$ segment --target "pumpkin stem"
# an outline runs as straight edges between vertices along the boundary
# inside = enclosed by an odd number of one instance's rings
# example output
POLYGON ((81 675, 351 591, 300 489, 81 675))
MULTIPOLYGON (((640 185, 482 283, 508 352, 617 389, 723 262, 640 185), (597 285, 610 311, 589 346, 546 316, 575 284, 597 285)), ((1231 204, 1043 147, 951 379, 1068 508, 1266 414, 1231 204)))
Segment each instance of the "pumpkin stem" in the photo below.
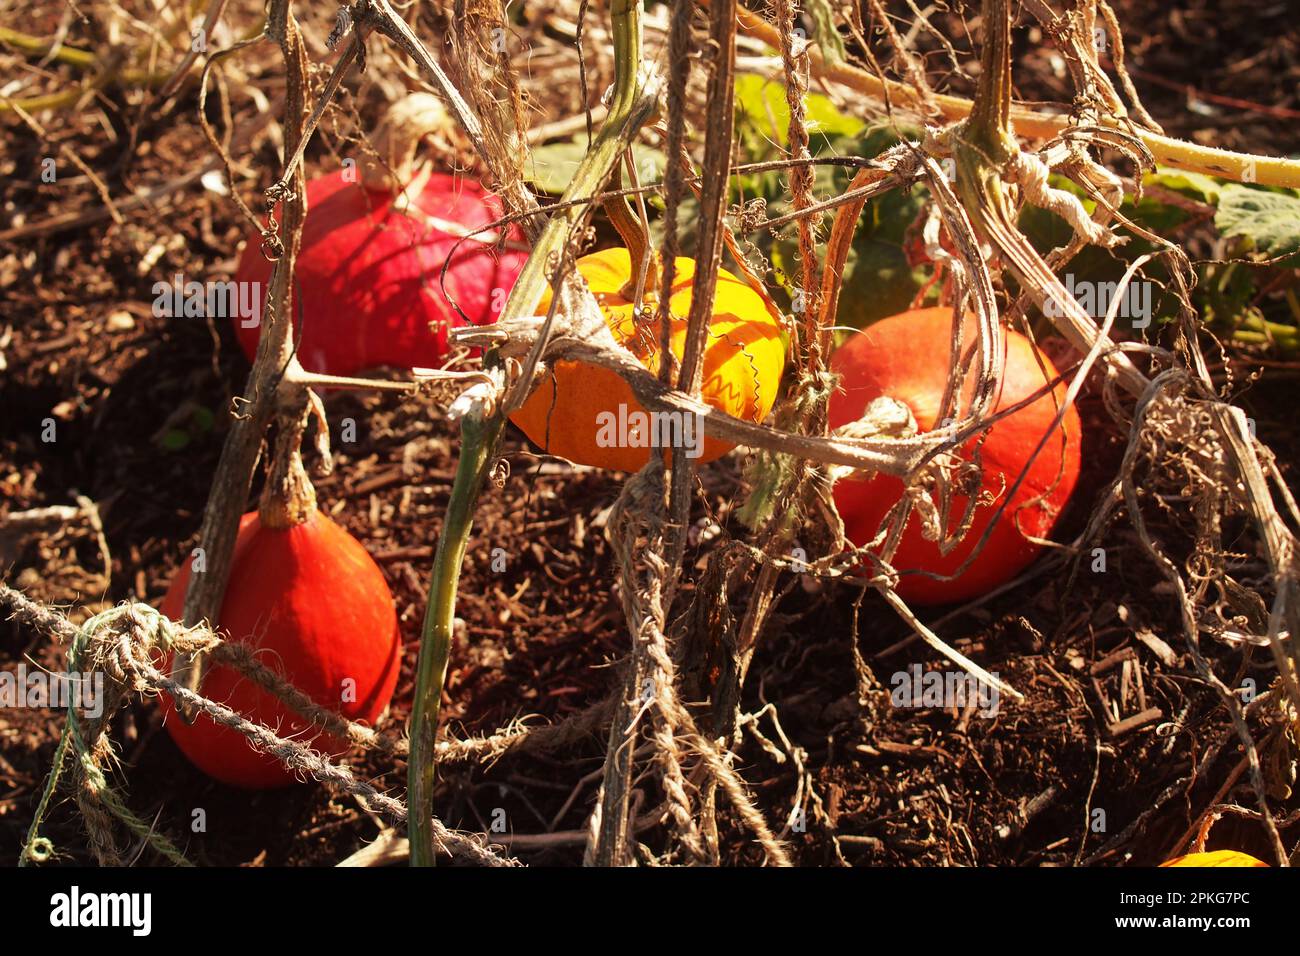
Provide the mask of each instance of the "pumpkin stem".
POLYGON ((304 523, 316 512, 316 494, 303 465, 300 448, 311 412, 310 402, 299 400, 283 403, 277 415, 277 427, 273 456, 259 503, 259 518, 264 527, 284 530, 304 523))
POLYGON ((994 163, 1002 163, 1013 146, 1010 136, 1010 102, 1012 90, 1011 47, 1012 17, 1008 0, 984 0, 982 15, 985 33, 981 55, 981 70, 970 114, 961 126, 961 137, 968 143, 983 150, 994 163))
MULTIPOLYGON (((629 252, 630 266, 629 278, 620 291, 620 295, 639 309, 641 296, 644 290, 658 288, 658 253, 651 244, 645 222, 633 212, 626 198, 621 196, 609 199, 603 205, 604 210, 629 252)), ((618 168, 614 168, 610 184, 612 191, 620 190, 622 181, 618 168)))
POLYGON ((392 103, 370 138, 377 156, 363 160, 361 175, 362 182, 369 189, 391 192, 397 192, 407 187, 418 174, 417 154, 423 140, 430 135, 449 133, 454 127, 441 100, 436 95, 416 91, 392 103))
MULTIPOLYGON (((512 392, 494 414, 472 411, 463 418, 461 455, 435 557, 418 665, 414 705, 410 723, 410 755, 408 763, 408 832, 412 866, 433 865, 435 858, 432 824, 432 792, 435 775, 435 740, 440 701, 451 645, 457 589, 475 504, 487 478, 511 403, 512 392)), ((616 30, 617 89, 606 120, 561 199, 565 210, 550 218, 512 289, 498 321, 504 324, 532 313, 548 285, 552 258, 566 248, 574 222, 585 212, 580 201, 595 197, 655 106, 640 82, 640 0, 611 0, 613 22, 631 24, 616 30)), ((523 394, 517 396, 514 408, 527 397, 527 382, 521 382, 523 394)), ((501 362, 489 351, 485 366, 501 362)))

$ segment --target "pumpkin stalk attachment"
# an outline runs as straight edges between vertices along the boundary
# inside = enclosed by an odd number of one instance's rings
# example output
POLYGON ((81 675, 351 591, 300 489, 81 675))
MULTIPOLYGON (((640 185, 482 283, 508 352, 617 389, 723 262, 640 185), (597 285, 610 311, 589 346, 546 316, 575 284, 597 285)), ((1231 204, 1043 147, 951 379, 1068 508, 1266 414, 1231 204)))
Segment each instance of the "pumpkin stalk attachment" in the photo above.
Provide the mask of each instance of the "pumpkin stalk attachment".
MULTIPOLYGON (((641 305, 641 297, 644 290, 658 288, 658 253, 650 244, 647 226, 632 210, 626 198, 619 195, 608 200, 602 206, 628 251, 631 265, 631 273, 628 281, 620 291, 621 295, 639 309, 641 305)), ((619 189, 622 180, 616 169, 610 183, 615 191, 619 189)))
POLYGON ((422 168, 428 167, 428 161, 417 161, 421 144, 427 137, 438 135, 445 136, 450 130, 450 120, 439 97, 426 93, 412 93, 392 104, 370 138, 376 154, 362 163, 361 178, 367 188, 382 191, 395 191, 405 188, 422 168))
MULTIPOLYGON (((190 578, 178 616, 187 627, 206 621, 218 628, 238 533, 238 525, 255 468, 266 425, 272 414, 271 395, 292 350, 292 326, 288 309, 289 291, 307 208, 302 168, 287 169, 281 178, 288 188, 283 204, 282 224, 275 224, 274 203, 268 196, 267 235, 282 235, 282 253, 269 269, 266 296, 266 341, 260 345, 245 392, 249 414, 235 421, 225 438, 199 536, 206 554, 207 570, 190 578)), ((305 147, 305 119, 306 56, 295 19, 289 13, 267 24, 267 33, 279 44, 288 75, 284 115, 285 153, 291 155, 305 147)), ((178 654, 169 669, 171 678, 188 689, 197 692, 203 676, 204 654, 178 654)), ((197 715, 192 707, 176 705, 181 720, 190 725, 197 715)))
MULTIPOLYGON (((1054 326, 1078 350, 1086 355, 1099 335, 1096 323, 1078 304, 1021 233, 1003 185, 1003 176, 1023 161, 1010 127, 1011 63, 1011 15, 1008 0, 984 0, 982 19, 987 33, 982 54, 982 71, 969 118, 940 139, 952 149, 956 167, 955 191, 979 239, 990 244, 1019 283, 1045 312, 1047 301, 1059 305, 1061 314, 1053 319, 1054 326)), ((1105 361, 1125 390, 1136 397, 1143 394, 1150 383, 1129 357, 1105 337, 1103 345, 1108 351, 1105 361)), ((1097 236, 1093 240, 1113 244, 1113 238, 1097 236)))
POLYGON ((1011 19, 1008 0, 985 0, 983 17, 986 33, 981 53, 981 70, 970 115, 961 125, 961 135, 965 142, 982 150, 987 160, 1000 165, 1015 147, 1010 137, 1011 61, 1011 19))
POLYGON ((284 530, 304 523, 316 511, 316 494, 302 462, 301 446, 310 415, 311 404, 305 399, 305 388, 303 400, 284 405, 278 416, 278 428, 274 444, 274 452, 259 502, 259 517, 265 527, 284 530))

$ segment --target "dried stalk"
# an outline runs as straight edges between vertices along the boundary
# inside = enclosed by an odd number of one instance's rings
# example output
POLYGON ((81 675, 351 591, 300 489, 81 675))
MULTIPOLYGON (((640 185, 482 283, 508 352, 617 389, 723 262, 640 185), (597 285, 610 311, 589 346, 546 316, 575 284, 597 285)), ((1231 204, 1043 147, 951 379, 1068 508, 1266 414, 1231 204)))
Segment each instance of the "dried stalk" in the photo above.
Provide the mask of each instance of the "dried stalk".
MULTIPOLYGON (((279 389, 287 368, 296 362, 292 354, 289 288, 306 211, 305 180, 300 167, 291 177, 291 188, 283 203, 283 253, 273 267, 262 314, 264 326, 245 393, 223 445, 199 535, 207 570, 191 575, 184 603, 183 624, 191 627, 206 621, 217 627, 230 573, 240 516, 245 507, 264 436, 280 400, 279 389)), ((267 35, 279 44, 286 68, 285 129, 285 150, 292 154, 305 134, 306 92, 309 87, 306 49, 287 0, 274 0, 268 12, 267 35)), ((199 655, 177 654, 171 677, 184 687, 196 692, 201 682, 203 663, 199 655)), ((191 723, 195 714, 176 699, 179 715, 191 723)), ((274 228, 275 193, 268 197, 268 219, 274 228)))
MULTIPOLYGON (((683 355, 677 379, 677 391, 699 399, 704 357, 717 289, 717 275, 721 262, 734 128, 735 0, 718 0, 710 12, 710 44, 715 51, 709 83, 707 127, 696 252, 696 263, 683 355)), ((664 556, 672 570, 666 588, 668 606, 676 592, 678 572, 684 553, 696 462, 682 454, 673 459, 668 508, 671 517, 664 556)), ((671 367, 671 350, 667 344, 671 326, 666 315, 671 296, 673 274, 666 273, 660 295, 664 364, 671 367)))
MULTIPOLYGON (((1194 144, 1140 129, 1137 134, 1156 159, 1163 165, 1239 181, 1248 181, 1264 185, 1300 188, 1300 160, 1244 154, 1194 144)), ((830 62, 816 49, 810 52, 813 73, 820 80, 841 85, 873 99, 890 102, 894 108, 926 116, 927 101, 909 86, 891 81, 884 81, 846 62, 830 62)), ((1070 129, 1071 117, 1044 115, 1017 105, 1010 110, 1010 118, 1019 135, 1045 140, 1057 137, 1070 129)), ((740 7, 738 15, 741 30, 747 35, 761 40, 774 48, 780 48, 780 32, 757 14, 740 7)), ((972 102, 956 96, 935 93, 931 100, 940 110, 945 120, 954 121, 966 118, 972 110, 972 102)), ((1116 129, 1122 128, 1119 121, 1107 118, 1102 121, 1116 129)), ((712 0, 700 0, 705 5, 712 0)))

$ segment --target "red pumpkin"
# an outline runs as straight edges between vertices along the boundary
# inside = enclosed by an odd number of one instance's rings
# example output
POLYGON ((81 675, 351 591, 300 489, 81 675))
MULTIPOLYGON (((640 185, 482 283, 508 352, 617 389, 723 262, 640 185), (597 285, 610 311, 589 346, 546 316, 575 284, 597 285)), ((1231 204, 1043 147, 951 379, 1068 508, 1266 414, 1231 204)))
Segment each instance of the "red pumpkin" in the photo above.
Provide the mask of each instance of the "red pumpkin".
MULTIPOLYGON (((527 257, 526 252, 493 246, 493 233, 480 233, 463 240, 462 236, 501 217, 501 204, 475 182, 462 176, 431 173, 411 205, 390 190, 372 188, 341 171, 312 180, 307 187, 308 209, 291 292, 298 358, 308 371, 345 376, 374 366, 437 367, 445 355, 449 330, 466 324, 452 304, 452 299, 473 325, 495 320, 527 257)), ((236 336, 251 361, 261 332, 260 314, 273 264, 262 255, 260 236, 251 237, 242 252, 235 277, 237 283, 256 283, 256 318, 234 317, 236 336)), ((517 230, 508 234, 513 241, 521 237, 517 230)))
MULTIPOLYGON (((388 706, 398 678, 400 643, 393 598, 378 566, 355 538, 319 511, 304 523, 283 530, 264 526, 255 512, 242 517, 228 586, 221 612, 221 625, 231 640, 253 644, 260 649, 258 660, 277 670, 318 703, 356 721, 374 722, 388 706)), ((291 784, 294 778, 277 759, 253 750, 244 736, 201 713, 190 726, 171 711, 171 701, 164 699, 168 734, 191 761, 209 775, 225 783, 246 788, 268 788, 291 784)), ((203 680, 202 694, 285 736, 331 754, 342 754, 349 747, 344 741, 322 734, 262 689, 230 668, 212 665, 203 680)), ((180 619, 191 568, 188 563, 175 575, 162 605, 164 615, 180 619)))
MULTIPOLYGON (((1025 537, 1047 538, 1077 483, 1080 463, 1080 420, 1073 407, 1067 410, 1060 427, 1030 464, 1037 442, 1048 432, 1067 389, 1063 382, 1055 390, 991 427, 980 449, 984 475, 981 489, 1002 503, 1016 479, 1028 464, 1027 476, 1009 502, 978 558, 956 579, 942 580, 914 573, 901 573, 897 591, 903 599, 919 605, 972 599, 1013 578, 1030 563, 1040 548, 1025 537)), ((934 429, 947 384, 953 315, 947 307, 911 311, 885 319, 852 336, 832 357, 832 370, 841 377, 828 409, 832 429, 859 419, 872 399, 886 395, 909 406, 922 433, 934 429)), ((834 497, 849 539, 860 546, 875 538, 882 520, 904 492, 901 479, 878 474, 869 480, 844 479, 835 484, 834 497)), ((996 505, 976 509, 972 526, 960 544, 944 556, 935 542, 924 539, 920 517, 913 510, 893 562, 898 571, 952 575, 972 552, 996 512, 996 505)), ((1058 376, 1052 362, 1021 334, 1005 330, 1005 375, 995 408, 1000 411, 1026 399, 1058 376)), ((968 498, 954 493, 950 517, 954 527, 959 521, 968 498)), ((968 408, 974 388, 973 375, 960 399, 957 417, 968 408)), ((972 318, 962 342, 975 342, 976 327, 972 318)))

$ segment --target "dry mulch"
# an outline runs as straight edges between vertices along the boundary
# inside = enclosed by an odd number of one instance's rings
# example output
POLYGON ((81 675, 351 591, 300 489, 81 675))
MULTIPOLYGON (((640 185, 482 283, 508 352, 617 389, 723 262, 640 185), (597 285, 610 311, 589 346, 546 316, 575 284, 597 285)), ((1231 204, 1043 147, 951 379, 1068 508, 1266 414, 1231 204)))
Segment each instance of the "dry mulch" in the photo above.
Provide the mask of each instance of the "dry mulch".
MULTIPOLYGON (((1107 574, 1063 567, 944 625, 944 636, 1028 697, 992 718, 888 706, 891 675, 926 656, 897 645, 907 630, 873 595, 860 606, 856 636, 870 673, 858 674, 852 652, 854 590, 823 583, 795 586, 767 631, 746 692, 751 713, 771 704, 799 759, 776 760, 751 734, 740 749, 742 772, 778 829, 791 810, 802 764, 820 803, 803 832, 787 833, 799 863, 1061 865, 1088 858, 1198 767, 1208 748, 1231 730, 1212 694, 1193 679, 1185 656, 1168 666, 1134 636, 1145 627, 1181 649, 1175 610, 1121 520, 1109 534, 1107 574), (1160 708, 1160 719, 1114 736, 1106 727, 1138 710, 1133 683, 1139 670, 1146 706, 1160 708), (1086 808, 1105 810, 1105 833, 1088 832, 1086 808), (1132 664, 1091 671, 1118 652, 1132 653, 1132 664)), ((228 328, 154 318, 151 283, 173 272, 222 278, 246 232, 226 199, 191 189, 163 212, 0 246, 0 332, 13 325, 0 390, 0 515, 86 496, 99 503, 113 565, 106 582, 96 538, 75 527, 27 540, 0 571, 36 599, 71 606, 76 617, 127 599, 156 602, 193 542, 223 438, 225 413, 247 370, 228 328), (58 441, 39 440, 44 419, 55 419, 58 441), (158 262, 142 272, 136 263, 155 251, 158 262)), ((516 433, 505 446, 511 476, 482 500, 457 610, 466 623, 454 651, 444 711, 449 733, 486 733, 524 715, 559 720, 606 695, 627 640, 600 518, 619 492, 617 476, 539 462, 516 433), (491 568, 497 547, 506 549, 506 570, 491 568)), ((362 541, 381 564, 397 602, 406 653, 388 727, 400 729, 408 715, 424 589, 454 466, 455 433, 422 401, 346 394, 327 398, 336 455, 334 475, 317 483, 322 506, 362 541), (356 443, 341 443, 337 425, 350 416, 359 424, 356 443)), ((252 795, 212 783, 190 767, 161 730, 159 708, 140 705, 115 730, 132 807, 182 842, 196 863, 232 865, 331 865, 375 836, 379 825, 358 803, 310 785, 252 795), (207 810, 208 833, 189 836, 184 825, 194 807, 207 810)), ((1186 90, 1144 81, 1143 72, 1221 96, 1296 109, 1296 35, 1283 5, 1252 10, 1249 29, 1223 5, 1200 0, 1173 12, 1127 1, 1118 5, 1139 87, 1172 133, 1265 152, 1292 152, 1300 141, 1295 120, 1206 102, 1202 112, 1188 114, 1186 90)), ((510 756, 491 768, 449 768, 435 802, 447 824, 482 830, 498 806, 521 834, 579 830, 588 812, 604 742, 594 738, 559 754, 510 756)), ((58 737, 60 714, 10 709, 0 716, 0 860, 14 859, 58 737)), ((206 155, 190 101, 124 169, 118 141, 65 127, 82 158, 119 188, 174 176, 206 155)), ((1168 852, 1240 758, 1233 742, 1098 864, 1152 863, 1168 852)), ((32 183, 44 148, 28 129, 6 119, 6 155, 0 159, 0 207, 31 222, 97 202, 92 189, 32 183)), ((1123 446, 1097 400, 1086 399, 1088 480, 1061 533, 1078 532, 1123 446)), ((1248 401, 1266 439, 1285 452, 1296 446, 1288 387, 1257 387, 1248 401)), ((698 517, 725 516, 742 489, 739 461, 728 461, 707 472, 698 517)), ((0 668, 28 658, 54 669, 62 652, 11 625, 0 623, 0 668)), ((55 806, 46 831, 67 861, 90 861, 71 803, 55 806)), ((1029 55, 1020 91, 1028 98, 1061 99, 1064 90, 1048 57, 1029 55)), ((1213 843, 1267 855, 1256 826, 1226 819, 1213 843)), ((577 863, 582 845, 559 837, 549 846, 516 851, 531 864, 577 863)), ((405 765, 362 756, 356 766, 396 793, 404 789, 405 765)), ((727 863, 759 863, 754 846, 724 817, 727 863)), ((765 716, 757 726, 773 742, 781 735, 765 716)))

